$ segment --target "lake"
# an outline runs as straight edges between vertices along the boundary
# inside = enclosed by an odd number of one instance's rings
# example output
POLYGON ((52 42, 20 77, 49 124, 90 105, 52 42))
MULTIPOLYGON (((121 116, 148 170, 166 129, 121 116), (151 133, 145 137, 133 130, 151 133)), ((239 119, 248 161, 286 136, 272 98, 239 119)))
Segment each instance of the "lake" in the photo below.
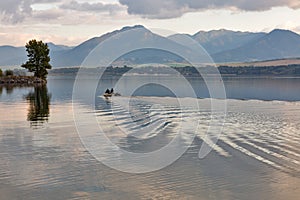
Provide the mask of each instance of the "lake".
MULTIPOLYGON (((227 100, 227 113, 222 131, 215 146, 211 145, 212 151, 201 160, 198 156, 201 145, 207 140, 205 136, 211 119, 211 101, 208 90, 203 81, 195 78, 188 79, 198 98, 192 98, 175 77, 152 76, 151 82, 159 82, 163 80, 179 88, 179 93, 175 94, 167 88, 153 84, 149 84, 138 88, 131 97, 129 88, 141 85, 147 77, 127 76, 117 90, 123 96, 107 99, 100 97, 106 89, 114 86, 117 80, 108 78, 100 82, 95 95, 95 105, 90 105, 88 100, 77 101, 72 99, 74 76, 49 76, 47 87, 28 88, 20 87, 0 87, 0 199, 197 199, 201 200, 216 199, 275 199, 294 200, 299 199, 300 191, 300 78, 246 78, 230 77, 224 78, 227 100), (153 152, 170 143, 174 137, 179 137, 179 145, 187 148, 183 155, 167 166, 159 170, 139 174, 122 172, 106 166, 105 161, 111 159, 117 163, 122 161, 122 156, 105 147, 102 141, 93 141, 96 145, 91 147, 101 151, 105 156, 102 163, 94 157, 92 152, 83 145, 82 138, 89 137, 88 133, 95 130, 89 130, 89 120, 83 117, 78 121, 74 120, 74 106, 83 114, 89 113, 93 115, 107 136, 114 144, 127 151, 137 153, 153 152), (182 123, 189 124, 196 120, 200 121, 195 132, 184 131, 177 135, 182 123), (86 131, 78 134, 78 125, 83 124, 86 131), (189 105, 192 101, 198 103, 199 109, 189 105), (195 134, 195 138, 189 143, 190 134, 195 134), (150 131, 146 128, 154 124, 150 131), (129 110, 124 104, 129 103, 129 110)), ((95 77, 91 76, 79 80, 87 89, 95 77)), ((130 167, 138 166, 142 164, 137 160, 130 167)), ((224 98, 216 101, 224 102, 224 98)))

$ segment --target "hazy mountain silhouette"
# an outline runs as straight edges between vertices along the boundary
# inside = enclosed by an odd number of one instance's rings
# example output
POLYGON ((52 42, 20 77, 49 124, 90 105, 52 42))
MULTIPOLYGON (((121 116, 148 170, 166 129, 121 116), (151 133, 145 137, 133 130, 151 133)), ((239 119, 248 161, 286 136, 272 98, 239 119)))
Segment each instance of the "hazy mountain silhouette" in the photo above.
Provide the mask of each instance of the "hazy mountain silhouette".
POLYGON ((216 62, 236 62, 255 61, 268 60, 286 58, 291 58, 300 57, 300 35, 297 34, 291 31, 285 30, 276 29, 264 36, 235 49, 211 55, 216 62))
MULTIPOLYGON (((111 37, 129 30, 133 31, 138 30, 142 34, 134 34, 128 37, 128 42, 134 42, 136 43, 150 41, 155 44, 166 45, 170 45, 176 41, 180 40, 185 37, 193 38, 196 41, 207 51, 216 62, 237 62, 256 61, 276 59, 300 57, 300 36, 292 31, 276 29, 269 33, 262 33, 240 32, 225 30, 215 30, 206 32, 200 31, 194 35, 180 34, 173 35, 166 38, 153 33, 141 25, 130 27, 124 27, 123 29, 114 31, 88 40, 75 47, 71 47, 49 43, 48 44, 51 51, 51 64, 55 67, 80 66, 83 61, 90 52, 98 45, 102 42, 111 37)), ((152 49, 145 49, 126 54, 119 59, 120 63, 132 64, 155 63, 179 62, 183 59, 169 52, 152 49)), ((27 61, 25 47, 0 46, 0 66, 18 66, 27 61)), ((182 48, 184 46, 176 45, 172 47, 182 48)), ((117 44, 116 46, 110 48, 118 48, 117 44)))
POLYGON ((107 33, 99 37, 95 37, 84 42, 77 46, 72 49, 62 52, 57 53, 52 59, 51 63, 55 66, 79 66, 90 52, 97 46, 102 42, 112 36, 125 31, 128 30, 139 28, 143 28, 143 26, 137 25, 138 26, 129 27, 125 27, 120 30, 112 31, 114 32, 107 33))
MULTIPOLYGON (((127 31, 131 31, 131 34, 127 35, 128 38, 122 40, 122 44, 118 43, 114 44, 114 46, 109 46, 108 50, 118 49, 120 45, 129 45, 133 43, 140 44, 159 44, 165 46, 171 46, 174 48, 185 48, 167 38, 158 35, 151 32, 151 31, 140 25, 130 27, 125 27, 120 30, 115 31, 105 34, 100 37, 96 37, 84 42, 78 46, 70 50, 63 52, 56 52, 57 54, 52 59, 52 64, 55 66, 80 66, 81 64, 89 53, 102 42, 111 37, 123 32, 127 31)), ((183 59, 177 56, 172 53, 161 50, 155 49, 148 49, 137 50, 126 54, 119 58, 117 62, 125 64, 136 64, 157 63, 178 62, 182 62, 183 59)))
POLYGON ((208 53, 212 54, 220 52, 237 48, 266 35, 265 33, 260 33, 242 32, 238 31, 238 32, 222 29, 220 30, 215 30, 207 32, 201 31, 192 36, 192 38, 199 42, 207 51, 208 53))
MULTIPOLYGON (((27 58, 27 53, 25 47, 2 46, 0 46, 0 47, 0 66, 18 66, 26 62, 27 58)), ((72 49, 72 47, 70 47, 62 45, 56 45, 52 43, 47 43, 50 50, 50 54, 51 58, 52 58, 65 51, 68 50, 72 49)))
POLYGON ((26 53, 25 48, 21 47, 5 46, 1 46, 0 49, 0 66, 18 65, 20 65, 26 61, 27 54, 26 53))

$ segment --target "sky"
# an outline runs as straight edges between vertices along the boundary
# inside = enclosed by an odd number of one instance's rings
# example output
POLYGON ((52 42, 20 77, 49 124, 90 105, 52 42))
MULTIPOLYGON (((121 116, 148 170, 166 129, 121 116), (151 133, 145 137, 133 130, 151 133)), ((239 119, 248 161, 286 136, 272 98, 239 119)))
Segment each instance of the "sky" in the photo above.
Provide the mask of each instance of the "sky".
POLYGON ((300 34, 300 0, 12 0, 0 1, 0 45, 24 46, 28 40, 35 38, 47 42, 51 42, 71 46, 75 46, 86 40, 121 28, 125 26, 130 26, 139 24, 143 25, 147 28, 163 29, 172 33, 183 33, 194 34, 201 30, 207 31, 212 30, 226 29, 238 31, 264 32, 268 32, 276 28, 291 30, 300 34))

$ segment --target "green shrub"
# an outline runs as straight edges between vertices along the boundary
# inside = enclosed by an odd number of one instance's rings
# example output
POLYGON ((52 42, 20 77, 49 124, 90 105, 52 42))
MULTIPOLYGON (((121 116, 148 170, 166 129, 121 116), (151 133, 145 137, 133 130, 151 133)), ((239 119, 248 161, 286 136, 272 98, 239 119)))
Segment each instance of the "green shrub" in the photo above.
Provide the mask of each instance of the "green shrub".
POLYGON ((4 76, 3 75, 3 72, 0 68, 0 77, 4 76))

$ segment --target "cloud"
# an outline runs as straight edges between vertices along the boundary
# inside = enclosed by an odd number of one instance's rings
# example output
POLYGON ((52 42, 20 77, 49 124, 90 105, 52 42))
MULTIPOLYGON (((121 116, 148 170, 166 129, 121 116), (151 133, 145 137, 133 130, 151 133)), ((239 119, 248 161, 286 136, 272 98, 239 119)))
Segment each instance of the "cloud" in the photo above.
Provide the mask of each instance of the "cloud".
POLYGON ((122 11, 125 9, 124 6, 123 6, 119 4, 105 4, 100 2, 98 3, 87 3, 89 2, 80 3, 76 1, 73 0, 73 1, 61 5, 60 8, 63 9, 78 11, 87 12, 105 12, 114 13, 118 11, 122 11))
POLYGON ((274 7, 281 7, 285 6, 294 9, 300 9, 300 0, 118 0, 122 5, 127 6, 127 12, 130 14, 139 15, 145 18, 165 19, 170 18, 174 18, 179 17, 186 13, 204 10, 215 9, 242 10, 240 11, 263 11, 268 10, 274 7))
POLYGON ((32 10, 29 3, 28 5, 25 1, 26 0, 14 0, 10 1, 0 1, 0 9, 1 17, 2 21, 5 21, 13 23, 17 23, 23 20, 26 16, 30 15, 30 14, 32 10))
POLYGON ((58 0, 10 0, 8 1, 0 1, 0 17, 2 22, 13 23, 13 24, 21 22, 26 18, 30 16, 31 16, 33 10, 32 9, 31 5, 39 3, 51 3, 60 1, 58 0))
POLYGON ((73 0, 72 1, 66 0, 4 0, 0 2, 0 22, 7 24, 17 24, 26 21, 35 22, 39 20, 39 22, 46 20, 62 19, 67 15, 71 13, 65 11, 67 10, 71 11, 72 15, 80 16, 84 15, 85 17, 88 16, 95 15, 99 13, 115 15, 121 11, 126 14, 126 7, 118 3, 110 3, 108 4, 99 2, 95 3, 91 3, 80 1, 80 2, 73 0), (35 10, 35 4, 46 4, 45 8, 49 8, 50 9, 35 10))
POLYGON ((39 11, 34 11, 32 15, 32 18, 39 20, 43 20, 43 21, 47 20, 47 21, 51 20, 55 20, 60 18, 60 17, 64 16, 64 12, 62 10, 56 9, 51 9, 47 10, 39 11))

